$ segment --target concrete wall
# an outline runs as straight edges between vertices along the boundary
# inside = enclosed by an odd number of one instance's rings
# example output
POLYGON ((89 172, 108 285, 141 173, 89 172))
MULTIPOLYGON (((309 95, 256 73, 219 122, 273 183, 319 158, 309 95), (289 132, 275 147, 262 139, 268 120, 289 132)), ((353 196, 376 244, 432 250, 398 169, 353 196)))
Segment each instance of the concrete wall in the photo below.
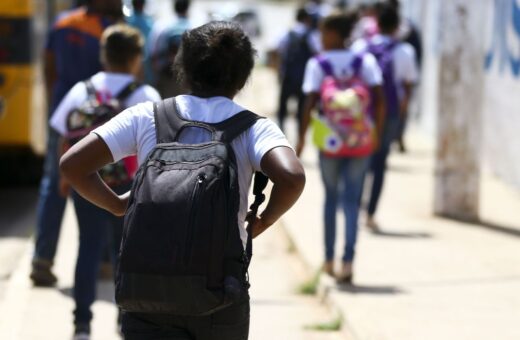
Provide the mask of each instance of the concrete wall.
MULTIPOLYGON (((520 189, 520 0, 473 0, 486 8, 487 17, 482 24, 487 32, 482 38, 486 56, 481 64, 485 71, 484 90, 484 109, 482 123, 483 134, 482 149, 482 158, 485 165, 506 182, 520 189)), ((421 87, 419 92, 421 107, 418 117, 421 126, 435 137, 438 102, 438 96, 440 36, 440 9, 443 1, 435 0, 403 0, 403 13, 418 25, 423 34, 424 58, 421 87)))

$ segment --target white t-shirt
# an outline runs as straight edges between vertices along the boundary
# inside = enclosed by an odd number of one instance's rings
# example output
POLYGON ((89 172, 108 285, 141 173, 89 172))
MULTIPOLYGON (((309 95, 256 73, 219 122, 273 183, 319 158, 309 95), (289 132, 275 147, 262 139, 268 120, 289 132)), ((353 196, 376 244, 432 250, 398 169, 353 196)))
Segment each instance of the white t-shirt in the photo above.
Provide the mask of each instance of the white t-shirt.
MULTIPOLYGON (((327 59, 331 65, 335 76, 339 78, 342 77, 351 77, 354 71, 352 65, 353 62, 356 55, 350 50, 334 50, 330 51, 324 51, 321 55, 327 59)), ((325 77, 325 73, 319 63, 316 57, 311 59, 307 62, 302 89, 304 93, 319 92, 322 83, 325 77)), ((377 86, 382 84, 382 76, 381 71, 374 56, 369 54, 364 54, 360 74, 363 81, 370 87, 377 86)))
MULTIPOLYGON (((79 82, 70 90, 60 103, 51 117, 50 122, 51 127, 64 136, 67 132, 67 117, 72 110, 82 105, 88 98, 87 89, 84 82, 79 82)), ((136 79, 130 74, 99 72, 91 78, 92 83, 98 95, 107 99, 115 96, 129 84, 136 79)), ((152 87, 148 85, 142 85, 133 92, 125 101, 125 106, 129 107, 145 101, 157 101, 161 99, 159 93, 152 87)))
MULTIPOLYGON (((415 50, 409 43, 403 42, 399 42, 393 50, 394 74, 396 83, 401 89, 403 82, 412 83, 416 83, 418 80, 418 68, 416 62, 415 50)), ((365 51, 368 47, 369 44, 377 44, 389 42, 391 37, 379 34, 378 34, 368 40, 362 39, 357 40, 352 46, 352 50, 359 53, 365 51)))
MULTIPOLYGON (((156 135, 153 103, 147 102, 127 109, 102 126, 93 131, 104 140, 110 150, 115 161, 137 153, 139 164, 143 163, 150 152, 156 146, 156 135)), ((247 233, 244 226, 248 207, 248 194, 254 171, 261 171, 261 160, 266 153, 276 147, 291 147, 284 135, 275 123, 268 119, 260 119, 247 131, 235 139, 231 144, 236 156, 240 194, 240 202, 238 220, 241 238, 245 247, 247 239, 247 233)), ((185 119, 213 123, 217 123, 227 119, 245 110, 228 98, 222 97, 203 98, 187 95, 176 96, 176 101, 179 114, 185 119)), ((209 133, 202 129, 190 129, 182 134, 180 142, 185 143, 201 143, 209 140, 209 133)))

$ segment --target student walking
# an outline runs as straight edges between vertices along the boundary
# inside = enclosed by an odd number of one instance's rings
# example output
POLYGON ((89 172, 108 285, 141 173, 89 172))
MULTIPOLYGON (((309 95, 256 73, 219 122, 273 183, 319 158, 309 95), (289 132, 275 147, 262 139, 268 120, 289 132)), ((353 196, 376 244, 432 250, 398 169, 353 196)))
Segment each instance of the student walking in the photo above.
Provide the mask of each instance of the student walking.
MULTIPOLYGON (((146 3, 146 0, 132 0, 132 6, 133 10, 130 16, 126 17, 126 21, 129 25, 138 29, 144 37, 145 45, 146 47, 152 28, 153 22, 153 18, 146 14, 144 11, 146 3)), ((152 67, 150 59, 148 53, 148 51, 145 47, 143 57, 143 65, 142 70, 144 82, 148 84, 154 84, 154 76, 152 67)))
POLYGON ((147 103, 129 108, 73 146, 61 159, 61 170, 72 185, 84 198, 118 216, 126 215, 116 288, 116 299, 123 308, 122 330, 126 340, 167 339, 247 339, 249 326, 249 300, 246 268, 249 262, 251 239, 261 234, 277 221, 295 202, 303 190, 305 179, 303 168, 282 132, 274 123, 248 112, 234 102, 233 98, 245 84, 253 68, 255 52, 249 39, 236 23, 212 22, 183 34, 182 45, 174 62, 190 90, 190 95, 180 95, 155 104, 147 103), (131 194, 119 195, 103 184, 96 172, 101 166, 136 153, 141 167, 131 194), (255 181, 256 204, 247 218, 247 197, 254 171, 262 171, 274 184, 265 210, 258 216, 253 212, 260 202, 262 183, 255 181))
POLYGON ((371 159, 370 170, 372 181, 367 212, 367 225, 372 231, 377 231, 379 227, 375 217, 384 182, 387 160, 392 142, 398 137, 401 117, 408 112, 408 107, 412 92, 413 86, 417 80, 418 74, 413 47, 407 43, 401 42, 395 37, 400 24, 400 19, 396 8, 391 5, 385 4, 379 7, 378 14, 378 25, 381 33, 368 40, 358 40, 353 47, 356 51, 365 51, 373 54, 377 59, 383 74, 384 92, 386 105, 385 120, 382 137, 379 148, 371 159))
POLYGON ((307 97, 297 151, 300 156, 305 144, 305 135, 311 119, 311 112, 320 101, 320 115, 313 118, 314 140, 320 151, 319 156, 320 169, 325 191, 324 219, 325 231, 325 272, 334 277, 334 250, 336 231, 336 214, 338 202, 342 203, 346 221, 346 237, 341 270, 337 277, 339 282, 351 283, 353 272, 353 265, 358 227, 359 199, 370 156, 377 147, 377 140, 382 122, 381 89, 381 72, 374 57, 369 54, 356 54, 350 49, 345 48, 345 41, 349 38, 356 21, 355 14, 340 14, 326 17, 321 26, 322 41, 324 52, 309 61, 306 68, 303 89, 307 97), (369 109, 374 107, 374 115, 370 114, 369 109))
MULTIPOLYGON (((88 0, 85 5, 66 13, 57 20, 49 34, 45 52, 45 80, 50 113, 54 112, 56 108, 67 92, 78 82, 88 78, 101 70, 101 64, 99 60, 99 39, 104 29, 119 18, 118 10, 121 11, 121 0, 88 0)), ((46 154, 43 177, 40 184, 35 241, 35 248, 30 276, 35 286, 51 286, 55 284, 58 278, 51 271, 57 246, 66 199, 59 195, 58 145, 59 136, 53 129, 49 128, 46 154)))
POLYGON ((297 10, 296 18, 297 23, 281 40, 278 47, 278 54, 280 58, 279 76, 280 82, 280 89, 278 113, 278 120, 280 128, 283 130, 288 111, 288 101, 292 98, 297 99, 297 110, 296 115, 298 126, 300 126, 304 103, 305 95, 302 91, 302 86, 306 62, 314 55, 318 52, 320 48, 315 29, 313 27, 313 18, 304 7, 297 10))
POLYGON ((180 47, 182 34, 187 30, 191 28, 189 17, 190 0, 174 0, 174 10, 177 18, 175 20, 159 21, 153 26, 148 45, 148 53, 150 57, 154 74, 155 84, 162 97, 170 97, 186 93, 187 89, 183 85, 173 67, 172 63, 180 47))
MULTIPOLYGON (((124 108, 143 102, 160 100, 159 94, 150 86, 137 83, 136 78, 141 68, 143 46, 144 42, 140 32, 129 26, 120 24, 108 27, 101 39, 101 59, 105 71, 99 72, 86 81, 77 84, 69 91, 55 111, 51 120, 51 125, 62 137, 63 150, 68 148, 90 132, 94 127, 116 115, 124 108)), ((112 215, 73 192, 72 196, 79 226, 79 248, 74 281, 74 298, 76 306, 74 313, 75 333, 74 340, 89 340, 90 322, 92 318, 91 306, 95 300, 97 275, 101 258, 108 243, 112 242, 115 256, 120 242, 122 231, 122 219, 112 215)), ((130 157, 103 168, 100 172, 105 182, 116 192, 122 194, 128 191, 137 167, 136 158, 130 157)), ((68 196, 69 186, 65 178, 60 179, 60 189, 63 196, 68 196)))

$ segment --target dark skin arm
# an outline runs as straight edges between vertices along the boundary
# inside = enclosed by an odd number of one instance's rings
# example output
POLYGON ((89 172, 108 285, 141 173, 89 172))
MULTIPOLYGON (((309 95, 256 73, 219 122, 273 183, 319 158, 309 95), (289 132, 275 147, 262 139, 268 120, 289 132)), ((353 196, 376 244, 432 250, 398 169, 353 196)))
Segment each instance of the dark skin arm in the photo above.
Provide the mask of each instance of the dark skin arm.
POLYGON ((124 216, 128 201, 129 193, 118 195, 103 182, 97 171, 107 164, 113 161, 111 153, 107 146, 101 138, 94 134, 89 134, 69 149, 60 160, 60 166, 61 176, 70 183, 73 188, 82 196, 97 206, 106 210, 117 216, 124 216))
POLYGON ((265 209, 254 221, 248 221, 252 223, 253 238, 257 237, 271 226, 286 212, 291 208, 300 196, 305 186, 305 173, 303 168, 294 151, 287 147, 278 147, 271 150, 262 158, 261 165, 262 170, 269 178, 274 183, 271 191, 269 200, 265 209))
POLYGON ((319 93, 315 92, 307 94, 304 106, 303 112, 302 121, 299 132, 299 138, 296 149, 296 153, 299 158, 302 152, 305 145, 305 137, 308 127, 310 123, 312 110, 315 108, 319 100, 319 93))
MULTIPOLYGON (((105 165, 113 161, 110 151, 101 138, 94 134, 90 134, 67 151, 60 161, 60 168, 62 175, 75 189, 82 196, 94 204, 118 216, 124 216, 128 202, 129 193, 119 196, 110 189, 101 179, 97 171, 105 165)), ((262 171, 273 181, 273 186, 267 206, 260 216, 251 221, 253 229, 253 236, 256 237, 276 222, 296 201, 303 190, 305 183, 305 174, 302 166, 292 149, 285 147, 277 147, 268 152, 262 159, 261 164, 262 171)))
POLYGON ((382 86, 376 86, 372 88, 372 99, 374 103, 374 109, 375 123, 377 138, 376 144, 378 149, 379 142, 382 138, 385 121, 385 109, 386 111, 385 103, 385 99, 383 91, 382 86))
POLYGON ((405 119, 408 112, 409 107, 409 103, 411 98, 414 85, 413 83, 405 82, 403 83, 404 95, 400 103, 400 109, 401 119, 405 119))
POLYGON ((46 95, 48 103, 51 103, 52 97, 52 93, 54 85, 57 79, 57 73, 55 65, 55 57, 53 51, 47 50, 44 57, 44 69, 45 83, 46 95))

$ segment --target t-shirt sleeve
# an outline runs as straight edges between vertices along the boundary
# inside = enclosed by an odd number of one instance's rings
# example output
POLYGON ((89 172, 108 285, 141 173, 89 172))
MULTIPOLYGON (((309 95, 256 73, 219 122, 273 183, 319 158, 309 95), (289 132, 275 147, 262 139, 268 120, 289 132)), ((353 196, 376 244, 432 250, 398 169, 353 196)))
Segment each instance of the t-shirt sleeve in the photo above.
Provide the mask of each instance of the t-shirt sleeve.
POLYGON ((324 74, 316 58, 311 58, 307 63, 305 71, 303 84, 302 87, 302 91, 306 94, 315 92, 319 92, 322 83, 324 78, 324 74))
POLYGON ((261 166, 261 161, 267 152, 277 147, 287 147, 292 148, 286 137, 277 125, 269 119, 261 119, 248 131, 248 151, 249 159, 255 171, 262 171, 261 166))
POLYGON ((380 68, 375 58, 372 54, 368 53, 364 55, 363 60, 362 71, 361 69, 362 77, 364 82, 371 87, 381 85, 383 80, 382 77, 382 73, 380 68))
POLYGON ((86 89, 84 83, 80 82, 75 85, 66 95, 59 104, 53 113, 50 120, 50 126, 55 130, 61 135, 66 135, 68 131, 67 126, 67 119, 70 112, 74 109, 78 108, 81 104, 86 98, 86 89))
POLYGON ((418 68, 416 62, 416 54, 414 49, 411 45, 407 44, 403 44, 401 50, 400 54, 402 74, 400 74, 401 80, 410 83, 416 83, 418 80, 418 68))
POLYGON ((107 145, 112 155, 114 162, 116 162, 124 158, 137 153, 137 133, 142 113, 145 108, 144 105, 138 105, 127 109, 122 112, 103 125, 97 128, 92 132, 99 136, 107 145))

